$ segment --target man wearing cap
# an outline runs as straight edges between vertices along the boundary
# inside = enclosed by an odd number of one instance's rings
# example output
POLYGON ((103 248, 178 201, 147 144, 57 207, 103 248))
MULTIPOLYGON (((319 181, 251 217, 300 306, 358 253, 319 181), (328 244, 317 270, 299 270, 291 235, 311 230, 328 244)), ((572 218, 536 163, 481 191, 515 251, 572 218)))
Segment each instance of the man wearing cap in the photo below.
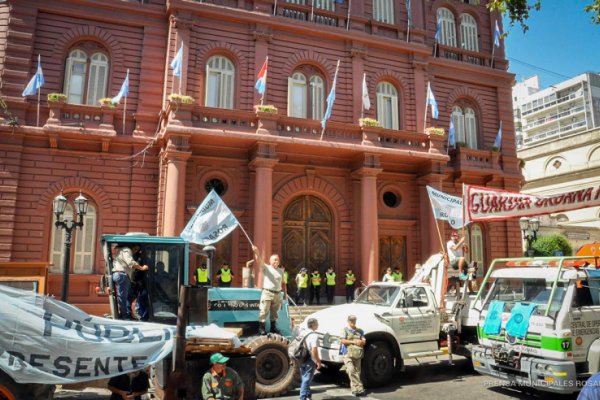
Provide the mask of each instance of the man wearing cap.
POLYGON ((346 302, 350 303, 354 301, 354 297, 355 285, 356 277, 353 272, 351 268, 348 268, 348 269, 345 275, 345 280, 346 302))
POLYGON ((330 266, 327 270, 325 274, 326 286, 326 291, 327 301, 330 305, 334 303, 335 290, 336 282, 336 274, 333 269, 334 268, 330 266))
POLYGON ((364 347, 366 343, 364 335, 364 331, 356 326, 357 317, 354 315, 348 315, 348 327, 345 327, 341 336, 341 345, 340 352, 343 356, 343 361, 350 380, 350 385, 353 396, 364 396, 366 393, 360 378, 361 370, 361 363, 364 353, 364 347))
MULTIPOLYGON (((447 243, 447 250, 449 262, 448 270, 448 280, 449 282, 448 289, 458 284, 459 280, 459 277, 465 266, 464 249, 464 238, 459 239, 459 235, 457 231, 452 231, 451 238, 447 243)), ((458 291, 458 286, 456 286, 454 290, 458 291)))
POLYGON ((270 264, 265 264, 260 254, 259 250, 256 246, 252 246, 256 265, 261 267, 263 274, 262 291, 259 306, 259 331, 260 335, 266 335, 266 323, 267 313, 270 317, 270 332, 278 334, 280 333, 276 325, 279 311, 281 307, 281 291, 285 296, 287 295, 285 286, 283 282, 283 268, 280 267, 280 259, 278 254, 272 254, 270 258, 270 264))
POLYGON ((202 263, 199 268, 196 269, 195 277, 196 281, 196 286, 210 286, 210 279, 208 275, 207 265, 204 263, 202 263))
POLYGON ((201 393, 204 400, 242 400, 244 395, 244 388, 242 380, 235 370, 226 366, 229 358, 224 356, 220 353, 213 353, 210 358, 211 369, 205 373, 202 379, 201 393))

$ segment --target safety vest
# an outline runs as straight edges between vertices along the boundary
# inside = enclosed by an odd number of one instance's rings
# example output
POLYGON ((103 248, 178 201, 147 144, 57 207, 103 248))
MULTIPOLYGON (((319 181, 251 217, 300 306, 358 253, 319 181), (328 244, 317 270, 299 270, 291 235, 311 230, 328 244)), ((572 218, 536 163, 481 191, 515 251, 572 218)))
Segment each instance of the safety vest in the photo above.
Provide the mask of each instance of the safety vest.
POLYGON ((319 273, 311 273, 311 282, 313 286, 320 286, 321 282, 321 278, 319 273))
POLYGON ((395 282, 401 282, 403 278, 403 274, 400 272, 394 272, 393 271, 392 276, 395 282))
POLYGON ((347 273, 345 274, 346 280, 346 285, 350 286, 353 285, 356 279, 353 273, 347 273))
POLYGON ((284 272, 283 279, 285 284, 287 285, 288 281, 288 273, 286 269, 284 272))
POLYGON ((308 274, 304 274, 304 275, 299 274, 296 278, 298 285, 299 288, 307 288, 308 286, 308 274))
POLYGON ((222 268, 220 270, 221 278, 220 276, 221 282, 226 283, 230 282, 232 279, 232 274, 231 269, 228 269, 226 270, 222 268))
POLYGON ((326 284, 329 286, 333 286, 336 284, 335 280, 336 276, 335 272, 331 273, 327 273, 326 271, 326 284))
POLYGON ((208 273, 207 269, 197 268, 196 271, 197 282, 200 283, 207 283, 208 281, 208 273))

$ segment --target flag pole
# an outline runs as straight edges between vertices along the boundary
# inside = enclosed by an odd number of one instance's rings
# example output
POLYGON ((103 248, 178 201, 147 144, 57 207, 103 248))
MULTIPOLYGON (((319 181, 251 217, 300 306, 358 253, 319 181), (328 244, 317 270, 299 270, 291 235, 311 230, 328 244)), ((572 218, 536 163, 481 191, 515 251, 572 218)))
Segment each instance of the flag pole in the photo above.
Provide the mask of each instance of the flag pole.
POLYGON ((410 40, 410 23, 408 23, 407 30, 407 37, 406 41, 409 42, 410 40))
POLYGON ((424 131, 425 133, 426 125, 427 116, 428 106, 428 97, 430 90, 429 91, 430 86, 430 82, 428 82, 426 99, 426 103, 424 115, 424 131))
POLYGON ((310 21, 312 22, 314 18, 314 1, 316 0, 312 0, 311 7, 311 14, 310 21))
POLYGON ((37 106, 37 115, 36 126, 39 127, 40 111, 40 101, 41 91, 41 87, 38 87, 37 93, 38 91, 37 106))
POLYGON ((348 7, 347 19, 346 26, 346 30, 349 30, 349 26, 351 15, 351 8, 352 0, 349 0, 348 7))
POLYGON ((494 57, 495 47, 496 47, 494 43, 493 46, 491 56, 491 68, 494 68, 494 57))
POLYGON ((253 248, 254 246, 254 244, 250 238, 246 231, 243 227, 241 223, 240 224, 238 219, 239 226, 244 234, 251 245, 253 248))
MULTIPOLYGON (((364 92, 363 95, 363 99, 361 99, 361 119, 364 118, 364 107, 365 109, 364 102, 364 92)), ((363 82, 366 82, 366 73, 364 73, 363 76, 363 82)))
POLYGON ((277 0, 275 0, 274 3, 273 16, 276 16, 277 14, 277 0))
POLYGON ((127 103, 127 94, 125 97, 124 103, 123 120, 123 125, 122 130, 123 136, 125 133, 126 115, 127 103))

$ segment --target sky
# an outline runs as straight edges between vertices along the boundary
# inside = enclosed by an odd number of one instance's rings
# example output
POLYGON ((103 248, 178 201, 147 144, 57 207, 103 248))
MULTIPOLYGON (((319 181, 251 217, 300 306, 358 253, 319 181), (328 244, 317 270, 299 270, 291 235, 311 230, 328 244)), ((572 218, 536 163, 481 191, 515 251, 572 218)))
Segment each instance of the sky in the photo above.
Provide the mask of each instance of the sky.
POLYGON ((532 11, 528 20, 529 30, 523 34, 520 24, 510 26, 508 20, 504 18, 504 30, 508 35, 504 40, 506 55, 509 61, 509 72, 516 74, 516 79, 519 83, 525 78, 535 75, 540 76, 540 87, 544 88, 563 81, 588 71, 600 73, 600 25, 594 25, 591 20, 591 14, 584 11, 583 7, 593 0, 541 0, 541 11, 532 11))

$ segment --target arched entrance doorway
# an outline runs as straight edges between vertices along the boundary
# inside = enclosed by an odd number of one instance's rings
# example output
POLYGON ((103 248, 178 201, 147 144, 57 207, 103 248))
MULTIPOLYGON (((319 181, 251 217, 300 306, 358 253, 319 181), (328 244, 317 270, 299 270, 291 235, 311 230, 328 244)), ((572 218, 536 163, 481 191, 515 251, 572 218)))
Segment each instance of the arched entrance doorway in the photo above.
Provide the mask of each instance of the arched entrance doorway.
POLYGON ((295 276, 303 266, 311 272, 315 267, 323 274, 329 266, 333 266, 334 242, 333 216, 328 206, 321 200, 314 196, 308 195, 303 195, 293 199, 286 207, 283 214, 282 251, 282 262, 289 274, 288 291, 292 297, 296 295, 296 289, 295 276))

